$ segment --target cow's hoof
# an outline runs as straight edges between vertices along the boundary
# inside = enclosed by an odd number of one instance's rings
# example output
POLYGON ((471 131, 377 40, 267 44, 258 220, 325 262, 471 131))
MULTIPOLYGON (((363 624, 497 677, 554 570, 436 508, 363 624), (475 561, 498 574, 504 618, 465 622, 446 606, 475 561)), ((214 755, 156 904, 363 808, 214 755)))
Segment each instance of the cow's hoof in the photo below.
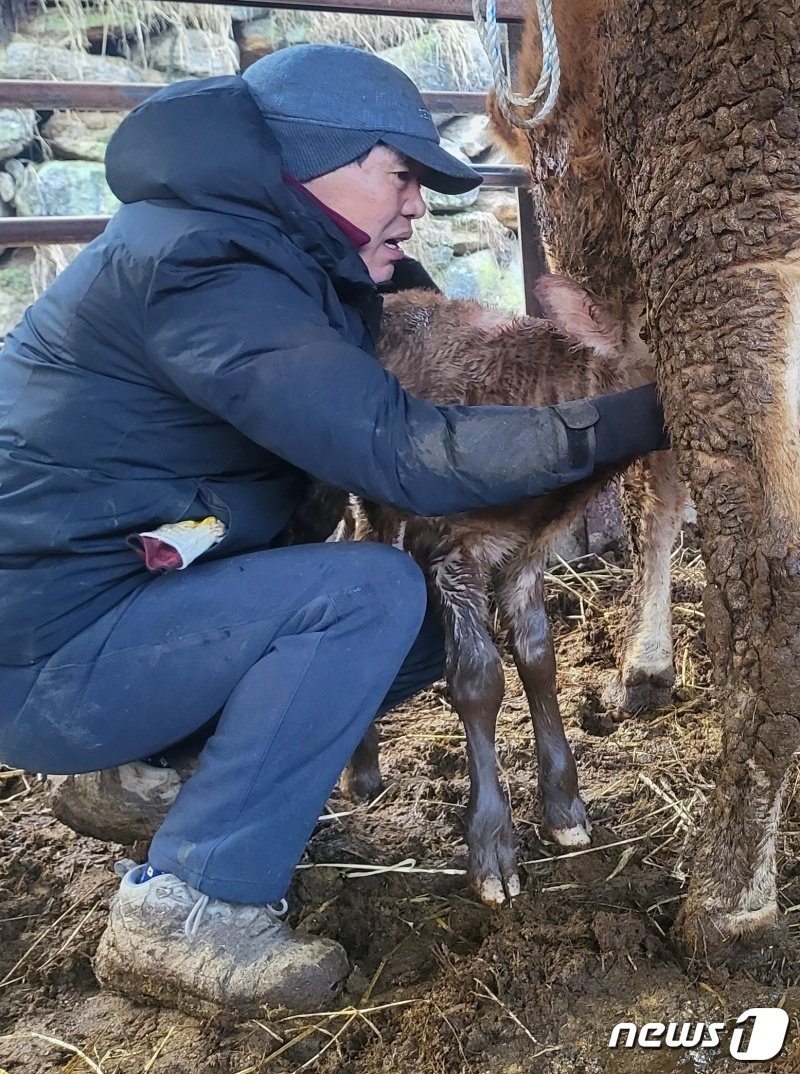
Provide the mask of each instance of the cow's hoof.
POLYGON ((800 958, 797 937, 784 918, 779 917, 778 905, 772 901, 755 910, 729 913, 709 913, 702 910, 682 910, 669 936, 692 969, 704 973, 712 970, 728 973, 744 973, 756 980, 773 985, 779 982, 793 983, 800 958))
POLYGON ((777 902, 770 900, 764 905, 755 909, 729 912, 710 912, 700 907, 685 906, 674 925, 674 937, 686 953, 692 956, 701 957, 706 953, 722 950, 734 940, 759 935, 771 929, 778 922, 779 911, 777 902))
POLYGON ((621 675, 616 673, 603 693, 602 701, 609 709, 618 711, 623 714, 630 715, 657 710, 670 704, 673 696, 674 671, 670 668, 659 672, 650 672, 643 669, 628 669, 621 675))

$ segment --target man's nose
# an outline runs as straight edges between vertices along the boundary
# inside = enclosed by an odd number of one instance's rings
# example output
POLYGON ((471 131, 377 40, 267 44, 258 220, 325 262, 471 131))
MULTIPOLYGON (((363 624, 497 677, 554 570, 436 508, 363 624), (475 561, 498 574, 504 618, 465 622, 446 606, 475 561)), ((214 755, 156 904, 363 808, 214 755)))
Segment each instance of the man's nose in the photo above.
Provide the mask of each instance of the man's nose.
POLYGON ((403 209, 403 215, 412 219, 421 219, 427 212, 427 206, 422 195, 421 187, 419 181, 414 181, 413 186, 411 187, 403 209))

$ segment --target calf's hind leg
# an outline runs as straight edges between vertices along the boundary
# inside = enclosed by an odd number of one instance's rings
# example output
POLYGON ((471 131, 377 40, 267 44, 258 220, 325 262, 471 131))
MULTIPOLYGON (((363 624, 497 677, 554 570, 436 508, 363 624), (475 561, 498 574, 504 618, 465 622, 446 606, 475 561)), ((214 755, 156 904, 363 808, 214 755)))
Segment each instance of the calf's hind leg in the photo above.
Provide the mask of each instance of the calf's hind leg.
POLYGON ((341 778, 342 792, 353 801, 371 801, 377 797, 383 788, 379 762, 379 737, 377 726, 373 723, 368 729, 352 756, 341 778))
POLYGON ((440 602, 445 629, 446 673, 453 705, 465 727, 470 781, 470 793, 465 825, 469 856, 470 879, 482 902, 497 907, 520 892, 520 884, 516 861, 516 845, 509 802, 499 780, 495 747, 496 720, 504 692, 504 678, 501 659, 488 630, 488 600, 485 574, 473 556, 459 547, 432 564, 431 573, 436 594, 440 602))
POLYGON ((543 832, 554 841, 564 847, 586 846, 590 840, 591 826, 579 794, 576 764, 564 732, 556 691, 556 668, 553 641, 544 601, 542 560, 517 558, 504 572, 497 590, 498 605, 509 632, 509 641, 530 708, 537 754, 540 796, 543 809, 543 832))

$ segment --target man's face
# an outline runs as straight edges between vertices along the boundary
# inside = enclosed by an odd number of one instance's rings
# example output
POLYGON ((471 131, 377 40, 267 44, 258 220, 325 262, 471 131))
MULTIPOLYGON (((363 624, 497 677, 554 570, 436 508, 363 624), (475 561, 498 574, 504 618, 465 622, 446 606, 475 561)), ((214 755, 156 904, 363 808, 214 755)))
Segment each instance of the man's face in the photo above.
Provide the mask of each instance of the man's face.
POLYGON ((353 163, 302 184, 326 205, 370 236, 370 242, 359 250, 373 281, 381 284, 391 279, 395 265, 404 255, 398 244, 412 236, 414 220, 421 218, 428 211, 421 195, 418 165, 404 159, 393 149, 378 144, 360 163, 353 163))

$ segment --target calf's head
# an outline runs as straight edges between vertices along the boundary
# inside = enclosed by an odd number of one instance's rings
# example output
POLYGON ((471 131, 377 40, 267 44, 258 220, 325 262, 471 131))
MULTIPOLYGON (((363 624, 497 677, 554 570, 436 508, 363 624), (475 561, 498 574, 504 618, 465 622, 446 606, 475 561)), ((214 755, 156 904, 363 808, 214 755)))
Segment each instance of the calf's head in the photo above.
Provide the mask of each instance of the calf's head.
POLYGON ((540 277, 535 286, 535 292, 545 316, 559 332, 577 345, 584 347, 602 357, 625 358, 652 376, 653 360, 647 345, 642 338, 643 319, 641 304, 614 302, 600 298, 579 283, 564 276, 552 274, 540 277))

